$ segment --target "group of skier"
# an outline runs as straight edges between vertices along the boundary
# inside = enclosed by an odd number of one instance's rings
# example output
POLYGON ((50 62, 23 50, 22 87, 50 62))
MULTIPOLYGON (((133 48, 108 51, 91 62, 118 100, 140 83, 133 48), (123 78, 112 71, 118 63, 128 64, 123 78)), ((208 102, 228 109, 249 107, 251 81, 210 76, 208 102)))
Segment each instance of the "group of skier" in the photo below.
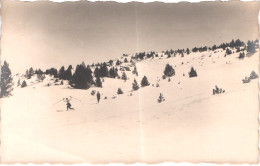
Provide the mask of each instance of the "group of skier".
MULTIPOLYGON (((56 103, 54 104, 60 103, 58 102, 63 101, 67 104, 66 105, 67 110, 66 111, 68 111, 70 109, 74 110, 72 109, 75 109, 70 106, 72 106, 70 101, 73 99, 75 99, 79 101, 82 101, 80 100, 75 98, 71 96, 68 98, 64 98, 56 103)), ((101 95, 100 96, 99 90, 96 95, 97 99, 97 103, 99 103, 101 95)))

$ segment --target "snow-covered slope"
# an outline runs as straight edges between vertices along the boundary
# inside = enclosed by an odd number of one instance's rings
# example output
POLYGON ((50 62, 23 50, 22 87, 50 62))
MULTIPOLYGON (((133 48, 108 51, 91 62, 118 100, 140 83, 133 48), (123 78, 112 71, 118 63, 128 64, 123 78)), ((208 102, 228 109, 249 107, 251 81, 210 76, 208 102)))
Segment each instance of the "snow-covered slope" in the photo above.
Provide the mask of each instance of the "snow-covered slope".
MULTIPOLYGON (((129 80, 125 81, 118 79, 104 78, 103 88, 92 87, 88 90, 72 89, 65 80, 63 85, 55 85, 52 77, 47 76, 43 82, 37 82, 35 77, 25 81, 30 84, 24 88, 16 87, 11 97, 3 99, 2 110, 2 138, 4 153, 1 158, 3 162, 13 161, 22 162, 80 162, 84 161, 91 162, 121 162, 119 161, 130 162, 135 161, 150 162, 171 161, 175 156, 178 162, 197 161, 211 162, 216 161, 220 158, 225 162, 231 162, 238 154, 242 157, 237 162, 253 161, 258 158, 257 136, 258 92, 258 79, 253 80, 249 83, 243 84, 242 79, 254 70, 258 75, 258 52, 241 60, 237 59, 239 52, 224 57, 225 52, 219 49, 215 51, 185 54, 183 58, 179 55, 169 58, 164 54, 135 63, 139 76, 134 75, 131 71, 125 71, 129 80), (134 79, 138 80, 139 86, 143 76, 147 76, 150 86, 141 88, 137 91, 132 91, 132 84, 134 79), (161 78, 166 64, 172 65, 175 70, 175 76, 172 76, 170 81, 161 78), (71 102, 74 111, 66 111, 66 102, 57 102, 68 96, 74 97, 71 102), (212 95, 212 90, 216 85, 225 90, 222 94, 212 95), (101 102, 97 105, 96 96, 91 94, 92 90, 99 91, 101 95, 101 102), (193 66, 197 72, 198 77, 189 78, 188 73, 193 66), (160 103, 156 102, 161 92, 166 100, 160 103), (123 89, 124 94, 118 95, 117 88, 123 89), (50 82, 51 86, 45 86, 50 82), (249 140, 248 137, 256 139, 249 140), (155 87, 158 82, 159 87, 155 87)), ((21 82, 26 78, 15 76, 15 82, 20 78, 21 82)), ((132 64, 124 63, 120 66, 132 64)))

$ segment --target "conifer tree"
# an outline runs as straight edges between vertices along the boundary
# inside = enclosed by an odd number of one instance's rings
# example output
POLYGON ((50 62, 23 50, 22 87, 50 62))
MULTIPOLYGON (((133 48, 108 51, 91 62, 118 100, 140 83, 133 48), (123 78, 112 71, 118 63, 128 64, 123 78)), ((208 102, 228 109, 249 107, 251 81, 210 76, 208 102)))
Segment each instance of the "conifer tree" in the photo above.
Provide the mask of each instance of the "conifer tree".
POLYGON ((72 78, 72 70, 71 72, 72 68, 72 65, 69 65, 68 69, 64 72, 64 80, 71 80, 72 78))
POLYGON ((191 69, 189 73, 189 77, 197 77, 197 73, 193 67, 191 67, 191 69))
POLYGON ((96 86, 98 87, 102 87, 102 83, 100 77, 96 77, 96 86))
POLYGON ((1 67, 1 79, 0 83, 1 85, 0 98, 5 97, 6 97, 10 96, 13 89, 13 80, 11 71, 9 67, 9 65, 5 60, 4 63, 1 67))
POLYGON ((118 88, 117 94, 123 94, 123 92, 121 88, 118 88))
POLYGON ((86 67, 84 63, 85 62, 81 63, 83 64, 77 65, 75 72, 70 81, 71 82, 69 82, 72 87, 79 89, 88 89, 91 85, 91 84, 93 81, 92 72, 90 68, 91 67, 86 67))
POLYGON ((174 75, 175 75, 175 71, 171 65, 167 64, 164 71, 164 75, 168 77, 170 77, 174 75))
POLYGON ((241 59, 243 59, 245 57, 245 53, 243 51, 241 54, 241 51, 238 58, 241 59))
POLYGON ((58 74, 58 78, 63 79, 64 79, 65 70, 63 65, 60 69, 58 74))
POLYGON ((135 78, 134 81, 132 84, 133 91, 134 90, 138 90, 139 88, 139 86, 135 78))
POLYGON ((145 86, 149 86, 150 84, 146 76, 144 76, 141 82, 141 86, 144 87, 145 86))
POLYGON ((122 78, 125 82, 127 79, 126 73, 124 72, 123 71, 122 78))
POLYGON ((23 88, 27 86, 27 84, 25 80, 22 82, 21 88, 22 87, 23 88))
POLYGON ((138 76, 138 74, 136 66, 135 66, 133 71, 131 72, 134 74, 137 76, 138 76))
POLYGON ((255 43, 254 42, 249 40, 247 44, 248 46, 247 47, 247 51, 251 53, 255 53, 256 52, 255 43))
POLYGON ((160 93, 159 98, 157 100, 158 103, 162 103, 160 102, 165 101, 165 98, 164 98, 162 93, 160 93))
POLYGON ((190 52, 189 47, 188 49, 187 47, 186 52, 189 56, 190 52))

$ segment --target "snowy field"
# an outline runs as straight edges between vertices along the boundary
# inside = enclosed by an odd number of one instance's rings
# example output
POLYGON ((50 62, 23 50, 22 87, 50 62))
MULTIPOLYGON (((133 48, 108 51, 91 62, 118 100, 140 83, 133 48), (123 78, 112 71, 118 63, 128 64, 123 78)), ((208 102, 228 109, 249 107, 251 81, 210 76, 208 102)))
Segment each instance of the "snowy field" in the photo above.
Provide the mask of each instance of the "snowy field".
MULTIPOLYGON (((258 112, 259 108, 258 97, 258 79, 253 80, 249 83, 243 84, 242 80, 254 70, 258 75, 259 52, 239 60, 239 52, 224 57, 225 51, 218 49, 216 53, 212 51, 199 53, 192 53, 183 57, 168 58, 164 55, 151 59, 147 59, 136 63, 139 77, 126 70, 127 81, 109 78, 104 78, 103 88, 93 87, 87 90, 71 89, 66 81, 63 85, 56 85, 46 86, 49 82, 53 82, 49 76, 42 82, 38 83, 34 77, 27 81, 28 87, 23 88, 15 87, 12 97, 2 99, 2 143, 3 149, 2 162, 32 162, 43 163, 47 162, 61 163, 88 162, 92 163, 119 162, 160 162, 164 161, 189 162, 203 161, 208 162, 219 162, 221 158, 226 163, 234 161, 239 162, 258 161, 258 112), (141 88, 137 91, 132 91, 132 84, 135 77, 139 84, 144 75, 147 76, 150 86, 141 88), (164 68, 168 63, 174 67, 176 75, 171 77, 171 81, 162 78, 164 68), (74 110, 66 111, 66 102, 60 102, 54 105, 57 101, 70 96, 74 97, 71 102, 74 110), (225 90, 225 93, 212 95, 212 90, 216 85, 225 90), (96 96, 91 95, 92 90, 100 91, 102 100, 97 105, 96 96), (193 65, 199 77, 189 78, 188 73, 193 65), (160 103, 156 102, 161 92, 166 100, 160 103), (117 88, 123 89, 124 94, 118 95, 117 88), (237 155, 243 156, 238 160, 237 155), (155 86, 158 81, 159 87, 155 86)), ((13 80, 23 79, 21 73, 13 80)), ((130 65, 130 63, 123 63, 122 65, 130 65)))

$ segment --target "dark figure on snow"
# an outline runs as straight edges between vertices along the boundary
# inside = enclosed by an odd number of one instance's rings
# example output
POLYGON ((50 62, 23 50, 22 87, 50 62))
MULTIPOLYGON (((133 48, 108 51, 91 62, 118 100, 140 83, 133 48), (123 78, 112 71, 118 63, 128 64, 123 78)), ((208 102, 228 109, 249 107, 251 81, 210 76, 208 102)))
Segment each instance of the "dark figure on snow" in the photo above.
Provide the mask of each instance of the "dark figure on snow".
POLYGON ((72 108, 71 107, 70 100, 72 99, 71 95, 70 98, 63 98, 63 101, 66 102, 67 110, 68 112, 68 109, 74 109, 72 108))
POLYGON ((97 95, 97 101, 99 104, 100 98, 100 94, 98 90, 97 95))

